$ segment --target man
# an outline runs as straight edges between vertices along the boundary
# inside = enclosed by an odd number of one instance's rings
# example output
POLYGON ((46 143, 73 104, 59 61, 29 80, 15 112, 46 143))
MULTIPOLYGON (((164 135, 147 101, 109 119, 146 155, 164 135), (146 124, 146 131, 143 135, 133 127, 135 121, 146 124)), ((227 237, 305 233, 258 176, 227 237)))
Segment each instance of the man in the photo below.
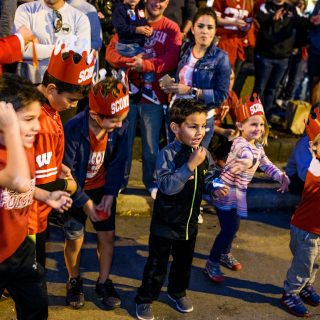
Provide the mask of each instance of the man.
POLYGON ((24 26, 21 26, 16 34, 2 38, 0 40, 0 74, 2 73, 2 69, 1 64, 9 64, 18 61, 22 59, 22 53, 26 44, 28 44, 34 37, 31 31, 24 26))
POLYGON ((130 104, 130 109, 128 117, 129 123, 129 127, 128 131, 129 137, 128 151, 129 157, 126 169, 126 175, 125 177, 127 185, 130 171, 132 156, 132 148, 135 135, 137 118, 140 118, 142 149, 143 182, 152 197, 155 198, 157 190, 153 174, 155 167, 155 163, 159 150, 160 131, 162 126, 163 118, 163 105, 167 104, 167 96, 160 88, 159 83, 159 79, 165 74, 173 72, 177 66, 181 41, 181 33, 178 25, 163 15, 164 12, 168 5, 169 0, 146 0, 146 16, 149 24, 154 30, 153 35, 146 40, 144 47, 146 59, 144 59, 140 56, 136 56, 132 58, 127 58, 120 55, 115 49, 118 38, 117 34, 114 36, 107 48, 106 55, 106 59, 113 67, 120 68, 130 68, 129 78, 135 85, 130 87, 132 92, 141 86, 142 73, 149 72, 155 72, 155 78, 152 85, 154 98, 152 103, 145 98, 140 96, 134 103, 130 104))
POLYGON ((55 43, 59 40, 69 43, 75 43, 76 46, 81 46, 83 51, 90 52, 91 38, 91 32, 89 20, 86 15, 71 6, 63 0, 40 0, 23 4, 18 7, 15 14, 14 25, 17 30, 22 25, 26 25, 34 33, 37 38, 39 43, 34 44, 30 43, 27 47, 23 54, 24 62, 21 66, 19 73, 30 80, 35 83, 40 83, 44 73, 47 68, 55 43), (37 58, 39 61, 39 70, 37 67, 37 58))

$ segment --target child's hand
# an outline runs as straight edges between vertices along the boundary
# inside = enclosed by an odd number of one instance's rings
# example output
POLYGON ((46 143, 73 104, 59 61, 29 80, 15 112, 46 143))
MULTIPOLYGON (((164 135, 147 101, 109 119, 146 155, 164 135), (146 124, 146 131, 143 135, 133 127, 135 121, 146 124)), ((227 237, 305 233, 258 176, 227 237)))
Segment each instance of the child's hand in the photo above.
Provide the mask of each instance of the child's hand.
POLYGON ((218 198, 223 197, 227 195, 229 193, 230 189, 228 186, 224 186, 224 187, 218 189, 213 192, 214 196, 218 198))
POLYGON ((84 203, 83 210, 87 216, 91 217, 90 218, 93 222, 97 222, 102 220, 104 220, 100 218, 96 211, 96 206, 92 200, 88 200, 85 204, 84 203))
POLYGON ((108 214, 108 216, 109 218, 111 214, 111 210, 114 197, 111 195, 104 195, 102 198, 100 203, 96 206, 96 210, 104 212, 108 214))
POLYGON ((16 132, 20 132, 18 119, 15 111, 11 103, 7 103, 3 101, 0 101, 0 130, 6 134, 8 130, 16 132))
POLYGON ((68 178, 72 178, 73 180, 73 177, 71 173, 71 169, 69 167, 64 164, 61 165, 61 170, 59 174, 59 178, 61 179, 68 178))
POLYGON ((253 161, 250 159, 236 159, 234 160, 228 164, 228 168, 230 168, 230 172, 234 174, 238 174, 242 172, 243 172, 249 168, 251 168, 253 164, 253 161))
POLYGON ((45 203, 54 209, 61 213, 71 208, 72 204, 72 200, 67 192, 63 191, 52 191, 54 192, 50 192, 49 195, 46 200, 45 203))
POLYGON ((206 156, 206 152, 204 148, 202 147, 197 148, 199 149, 194 150, 192 154, 191 154, 187 163, 188 167, 189 167, 190 171, 194 171, 198 165, 199 165, 205 160, 206 156))
POLYGON ((138 28, 137 26, 135 31, 137 34, 141 34, 147 37, 150 37, 151 36, 153 32, 153 28, 149 26, 139 26, 138 28))
POLYGON ((290 179, 288 177, 284 172, 282 175, 281 183, 280 181, 281 185, 280 188, 276 191, 283 193, 287 192, 288 191, 288 187, 290 183, 290 179))

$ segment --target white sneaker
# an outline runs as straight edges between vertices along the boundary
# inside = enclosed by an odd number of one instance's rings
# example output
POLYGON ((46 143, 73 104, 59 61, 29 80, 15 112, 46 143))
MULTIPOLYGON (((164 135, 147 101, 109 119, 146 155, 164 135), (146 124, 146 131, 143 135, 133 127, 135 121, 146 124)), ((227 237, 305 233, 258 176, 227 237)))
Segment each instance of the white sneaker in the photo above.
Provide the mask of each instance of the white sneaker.
POLYGON ((198 216, 198 224, 202 224, 204 221, 202 214, 200 213, 198 216))
POLYGON ((148 190, 152 199, 155 200, 156 199, 156 195, 157 195, 158 188, 149 188, 148 190))

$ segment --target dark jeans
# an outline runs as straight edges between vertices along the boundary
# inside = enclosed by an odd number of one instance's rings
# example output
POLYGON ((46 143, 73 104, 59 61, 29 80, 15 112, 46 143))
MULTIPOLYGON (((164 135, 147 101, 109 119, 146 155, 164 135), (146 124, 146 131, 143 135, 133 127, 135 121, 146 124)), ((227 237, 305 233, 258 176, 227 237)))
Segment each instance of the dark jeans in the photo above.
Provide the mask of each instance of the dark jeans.
POLYGON ((209 260, 213 262, 219 262, 221 254, 226 254, 230 253, 233 241, 236 234, 239 229, 240 225, 240 217, 236 214, 236 209, 232 209, 231 211, 224 211, 217 209, 216 210, 221 228, 220 232, 216 238, 214 243, 210 252, 209 260))
POLYGON ((154 236, 150 233, 149 242, 149 256, 144 270, 142 283, 135 298, 136 304, 146 303, 150 303, 158 298, 167 273, 167 269, 170 253, 171 253, 173 260, 171 264, 168 281, 168 293, 173 297, 177 299, 186 296, 186 289, 188 288, 196 239, 196 235, 188 240, 175 240, 154 236))
POLYGON ((261 100, 264 107, 267 118, 270 117, 270 111, 274 106, 274 102, 276 97, 276 93, 279 85, 284 76, 288 66, 288 59, 276 59, 264 57, 260 55, 256 54, 254 59, 255 73, 255 84, 253 89, 253 93, 257 93, 261 100))
POLYGON ((32 240, 27 237, 13 255, 0 264, 0 296, 5 288, 6 288, 15 302, 17 317, 18 320, 43 320, 48 318, 48 304, 47 297, 42 291, 43 268, 35 263, 35 246, 32 240))

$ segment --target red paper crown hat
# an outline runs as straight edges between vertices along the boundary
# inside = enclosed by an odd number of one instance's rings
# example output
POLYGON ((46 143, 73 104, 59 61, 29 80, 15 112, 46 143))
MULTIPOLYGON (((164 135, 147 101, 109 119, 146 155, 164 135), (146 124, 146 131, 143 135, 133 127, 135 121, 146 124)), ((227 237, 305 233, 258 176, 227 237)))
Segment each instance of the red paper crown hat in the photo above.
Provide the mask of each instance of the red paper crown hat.
POLYGON ((62 57, 63 51, 64 53, 65 44, 62 44, 55 47, 52 53, 48 67, 47 72, 56 79, 69 84, 78 85, 89 85, 91 82, 94 70, 95 60, 95 52, 93 49, 89 55, 86 51, 83 51, 81 55, 81 60, 77 63, 74 62, 75 51, 71 50, 69 52, 69 57, 65 61, 62 57))
POLYGON ((236 120, 239 122, 242 122, 246 120, 250 117, 256 115, 264 115, 264 109, 262 104, 260 100, 257 95, 258 94, 253 94, 254 100, 250 102, 250 99, 247 95, 244 103, 239 103, 241 104, 237 107, 235 109, 236 120))
POLYGON ((102 73, 103 75, 99 82, 92 87, 89 93, 89 106, 91 110, 103 115, 108 116, 120 116, 124 113, 129 110, 129 99, 128 80, 126 76, 123 72, 118 73, 116 78, 117 80, 116 89, 112 88, 109 92, 103 93, 103 89, 100 82, 104 80, 105 70, 99 70, 100 77, 102 73))
POLYGON ((309 139, 309 141, 313 141, 317 136, 319 133, 320 135, 320 112, 318 108, 311 112, 308 118, 308 121, 305 128, 305 131, 309 139))

